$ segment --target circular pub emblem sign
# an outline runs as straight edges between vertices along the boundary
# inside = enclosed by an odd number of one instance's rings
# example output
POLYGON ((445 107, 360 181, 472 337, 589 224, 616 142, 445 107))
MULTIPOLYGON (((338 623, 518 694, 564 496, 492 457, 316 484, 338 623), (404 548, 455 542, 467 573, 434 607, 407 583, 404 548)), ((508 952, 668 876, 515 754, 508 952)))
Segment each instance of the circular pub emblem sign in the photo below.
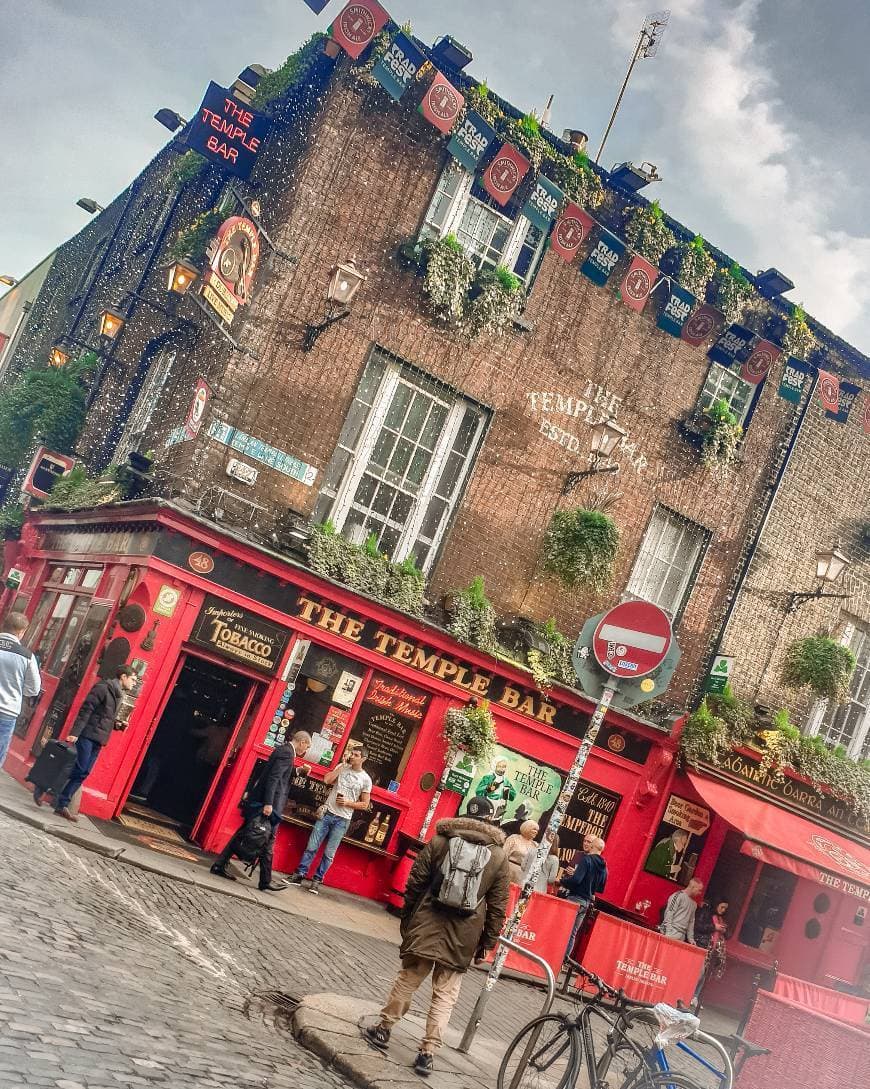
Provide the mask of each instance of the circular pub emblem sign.
POLYGON ((607 746, 612 752, 617 753, 623 752, 626 746, 626 741, 624 736, 620 734, 612 734, 607 741, 607 746))
POLYGON ((352 3, 348 5, 340 15, 340 30, 349 42, 359 45, 365 45, 373 38, 375 31, 375 22, 371 12, 365 5, 352 3))
POLYGON ((825 374, 820 380, 820 390, 823 401, 828 405, 837 406, 839 399, 839 385, 835 378, 825 374))
POLYGON ((210 574, 214 569, 214 560, 206 553, 202 551, 194 551, 188 557, 188 564, 191 569, 199 574, 210 574))
POLYGON ((501 156, 495 159, 490 169, 490 179, 493 186, 498 192, 509 194, 516 188, 519 182, 519 171, 515 162, 507 156, 501 156))
POLYGON ((712 313, 705 311, 701 311, 691 316, 685 327, 685 335, 692 340, 702 340, 709 336, 713 329, 714 325, 714 317, 712 313))
POLYGON ((573 249, 580 245, 583 239, 583 226, 580 220, 574 217, 566 217, 561 220, 556 229, 555 235, 557 243, 565 249, 573 249))
POLYGON ((427 95, 428 108, 434 116, 444 121, 450 121, 458 115, 460 107, 459 99, 452 87, 443 83, 439 83, 430 89, 427 95))
POLYGON ((651 282, 648 274, 643 268, 636 268, 626 277, 625 286, 626 294, 635 301, 642 301, 648 297, 651 289, 651 282))
POLYGON ((746 376, 750 381, 757 382, 764 378, 773 363, 773 356, 771 352, 764 349, 760 349, 755 351, 745 365, 746 376))

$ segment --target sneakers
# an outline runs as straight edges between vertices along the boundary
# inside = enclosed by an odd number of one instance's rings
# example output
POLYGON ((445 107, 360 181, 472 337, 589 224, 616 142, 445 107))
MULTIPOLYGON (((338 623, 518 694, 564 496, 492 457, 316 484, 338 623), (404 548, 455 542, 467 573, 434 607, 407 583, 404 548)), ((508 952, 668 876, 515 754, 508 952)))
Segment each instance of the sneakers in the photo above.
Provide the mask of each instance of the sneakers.
POLYGON ((413 1065, 413 1070, 418 1074, 422 1076, 427 1077, 432 1074, 434 1067, 434 1059, 431 1053, 420 1051, 417 1056, 413 1065))
POLYGON ((314 895, 319 895, 320 889, 322 885, 322 880, 315 878, 311 881, 308 892, 314 895))
POLYGON ((223 867, 217 864, 213 864, 210 868, 210 873, 217 876, 224 878, 231 881, 235 881, 237 880, 236 876, 223 867))
POLYGON ((297 872, 290 875, 287 882, 288 885, 300 886, 305 879, 303 875, 297 872))
POLYGON ((383 1025, 378 1024, 363 1029, 363 1035, 368 1042, 374 1047, 381 1051, 386 1051, 389 1045, 391 1034, 391 1030, 383 1025))

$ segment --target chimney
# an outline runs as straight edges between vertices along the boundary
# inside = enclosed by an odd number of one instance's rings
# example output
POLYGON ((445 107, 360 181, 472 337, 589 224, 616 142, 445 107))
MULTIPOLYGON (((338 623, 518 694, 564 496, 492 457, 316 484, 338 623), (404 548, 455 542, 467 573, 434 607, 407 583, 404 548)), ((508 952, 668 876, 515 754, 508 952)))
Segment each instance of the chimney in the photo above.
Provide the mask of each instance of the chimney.
POLYGON ((588 135, 580 130, 566 129, 563 132, 563 140, 571 145, 572 149, 577 152, 585 152, 588 141, 588 135))
POLYGON ((554 95, 550 94, 546 105, 541 116, 541 122, 540 120, 541 127, 549 127, 551 120, 553 99, 554 101, 554 95))

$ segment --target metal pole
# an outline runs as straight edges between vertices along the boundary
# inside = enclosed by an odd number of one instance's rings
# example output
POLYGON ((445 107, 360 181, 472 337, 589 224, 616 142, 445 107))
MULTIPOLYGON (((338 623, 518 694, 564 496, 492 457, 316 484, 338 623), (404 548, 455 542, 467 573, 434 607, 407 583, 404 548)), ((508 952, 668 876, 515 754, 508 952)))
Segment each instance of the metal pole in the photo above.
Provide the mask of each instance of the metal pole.
POLYGON ((417 838, 421 841, 425 839, 435 815, 436 810, 445 786, 452 761, 455 755, 455 751, 452 748, 445 759, 445 765, 437 788, 432 797, 417 838))
POLYGON ((550 818, 548 826, 535 854, 534 860, 513 913, 504 926, 502 933, 502 945, 498 949, 484 986, 484 992, 490 992, 499 978, 507 956, 508 946, 514 939, 523 915, 527 907, 538 876, 550 849, 552 841, 561 826, 568 806, 575 792, 586 762, 617 688, 618 678, 609 678, 609 686, 604 688, 590 722, 589 727, 578 749, 550 818))
POLYGON ((645 26, 641 32, 633 55, 613 110, 596 156, 595 162, 599 163, 605 144, 613 125, 634 67, 639 57, 641 51, 647 43, 647 30, 645 26))
MULTIPOLYGON (((555 976, 550 966, 545 959, 526 948, 501 936, 497 940, 505 949, 506 956, 508 948, 540 965, 545 974, 547 987, 547 998, 538 1016, 544 1016, 549 1012, 553 1004, 555 996, 555 976)), ((485 986, 481 991, 476 1002, 460 1042, 456 1050, 464 1054, 468 1052, 473 1041, 482 1018, 482 1013, 491 993, 485 986)))

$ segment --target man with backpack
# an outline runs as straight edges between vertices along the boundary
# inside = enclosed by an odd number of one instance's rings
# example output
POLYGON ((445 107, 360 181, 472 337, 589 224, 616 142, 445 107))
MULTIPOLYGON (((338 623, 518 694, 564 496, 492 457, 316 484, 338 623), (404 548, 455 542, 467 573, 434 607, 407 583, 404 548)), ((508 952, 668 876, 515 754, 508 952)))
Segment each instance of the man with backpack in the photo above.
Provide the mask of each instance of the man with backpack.
POLYGON ((290 743, 277 746, 243 801, 244 822, 209 869, 211 873, 229 880, 236 880, 236 876, 226 868, 234 853, 246 861, 255 862, 259 860, 259 890, 272 892, 284 889, 286 884, 272 881, 272 864, 276 831, 288 799, 294 770, 307 775, 308 767, 300 763, 311 744, 311 735, 304 731, 296 731, 290 743))
POLYGON ((368 1042, 384 1052, 389 1044, 392 1026, 406 1013, 419 986, 432 973, 432 993, 423 1039, 413 1069, 425 1077, 433 1071, 433 1052, 441 1045, 443 1033, 459 994, 462 978, 472 962, 494 947, 505 920, 510 884, 508 862, 503 850, 504 834, 498 827, 468 816, 438 821, 435 835, 416 858, 407 882, 402 914, 400 955, 402 966, 376 1024, 362 1030, 368 1042))
POLYGON ((566 899, 577 904, 577 911, 565 955, 570 957, 578 933, 595 895, 604 891, 608 875, 606 862, 601 856, 606 843, 603 839, 590 833, 585 836, 583 842, 583 854, 571 873, 562 878, 559 883, 566 899))

